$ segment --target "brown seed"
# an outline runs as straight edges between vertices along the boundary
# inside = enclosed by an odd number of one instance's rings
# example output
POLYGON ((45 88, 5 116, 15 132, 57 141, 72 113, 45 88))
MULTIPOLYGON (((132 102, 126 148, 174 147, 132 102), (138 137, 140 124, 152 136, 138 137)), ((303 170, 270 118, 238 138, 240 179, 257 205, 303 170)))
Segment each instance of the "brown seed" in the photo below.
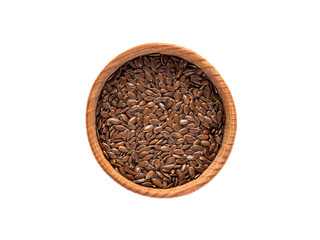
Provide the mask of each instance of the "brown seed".
POLYGON ((192 135, 188 134, 184 136, 184 139, 189 142, 192 141, 194 141, 194 137, 192 135))
POLYGON ((128 172, 129 170, 129 164, 127 162, 125 163, 123 168, 125 172, 128 172))
POLYGON ((117 125, 115 128, 117 129, 115 130, 122 131, 126 130, 126 128, 125 127, 121 125, 117 125))
POLYGON ((210 146, 210 142, 205 140, 202 140, 201 143, 201 145, 206 146, 210 146))
POLYGON ((153 178, 151 179, 153 184, 158 187, 161 188, 162 185, 160 180, 155 178, 153 178))
MULTIPOLYGON (((185 164, 186 161, 183 159, 177 159, 176 163, 179 164, 185 164)), ((179 165, 176 165, 176 169, 177 167, 179 165)))
POLYGON ((179 144, 177 145, 184 143, 185 141, 185 139, 184 138, 180 138, 176 140, 176 144, 179 144))
POLYGON ((149 125, 144 128, 144 132, 149 132, 153 130, 154 126, 153 125, 149 125))
POLYGON ((141 178, 142 179, 134 180, 135 183, 144 183, 145 181, 145 179, 141 178))
POLYGON ((217 114, 218 123, 221 124, 223 117, 222 118, 222 113, 220 110, 217 114))
POLYGON ((131 154, 131 155, 134 159, 138 159, 139 155, 138 154, 134 149, 131 154))
POLYGON ((143 182, 142 185, 146 187, 152 187, 152 183, 150 182, 143 182))
POLYGON ((129 89, 133 89, 132 90, 136 88, 134 84, 132 83, 128 83, 130 82, 126 83, 126 87, 129 89))
POLYGON ((128 121, 129 126, 130 125, 134 125, 136 122, 137 118, 135 117, 131 117, 128 121))
POLYGON ((109 122, 112 124, 119 124, 122 122, 117 118, 112 118, 108 119, 108 123, 109 122))
POLYGON ((131 106, 135 105, 139 102, 135 99, 129 99, 127 102, 128 105, 131 106))
POLYGON ((159 178, 164 178, 165 177, 164 174, 158 171, 156 171, 157 176, 161 177, 159 178))
POLYGON ((197 159, 193 156, 191 155, 188 155, 187 158, 187 160, 192 161, 197 159))
POLYGON ((154 173, 153 171, 149 171, 146 176, 145 178, 147 179, 151 179, 153 177, 154 173))
POLYGON ((189 104, 190 100, 189 99, 186 95, 183 95, 183 100, 185 104, 189 104))
POLYGON ((198 115, 197 115, 200 121, 203 122, 205 121, 205 119, 202 113, 198 113, 198 115))
POLYGON ((175 158, 173 157, 169 157, 166 161, 167 166, 168 165, 171 164, 175 162, 175 158))
POLYGON ((165 145, 166 146, 161 146, 160 150, 163 151, 170 151, 170 147, 165 145))
POLYGON ((110 151, 111 149, 108 144, 104 143, 101 143, 101 147, 106 151, 110 151))
POLYGON ((143 158, 143 160, 148 161, 152 159, 153 157, 153 155, 151 154, 148 155, 143 158))
POLYGON ((180 81, 176 81, 173 86, 173 90, 177 90, 180 86, 181 82, 180 81))
POLYGON ((170 170, 174 168, 176 166, 173 164, 168 164, 170 165, 165 165, 163 168, 167 170, 170 170))
POLYGON ((179 117, 176 113, 174 116, 174 122, 177 123, 179 122, 179 117))
POLYGON ((216 115, 212 115, 211 118, 213 122, 217 124, 218 123, 218 119, 216 115))
POLYGON ((159 123, 161 122, 157 119, 151 119, 150 122, 150 124, 155 125, 161 124, 159 123))
POLYGON ((146 91, 145 90, 145 87, 140 83, 138 83, 136 84, 137 88, 138 89, 142 92, 146 91))
POLYGON ((143 151, 139 153, 139 157, 142 158, 143 158, 149 154, 149 152, 147 151, 143 151))
POLYGON ((161 134, 165 137, 169 137, 172 135, 167 131, 161 131, 161 134))
POLYGON ((165 181, 164 181, 162 185, 162 186, 164 189, 167 188, 168 183, 165 181))
POLYGON ((128 152, 128 149, 124 146, 120 146, 119 149, 119 151, 124 152, 128 152))
POLYGON ((204 116, 205 123, 206 121, 208 124, 212 124, 213 122, 211 118, 207 116, 204 116))
POLYGON ((148 96, 153 96, 156 94, 154 92, 148 89, 146 91, 145 89, 145 94, 150 95, 148 96))
POLYGON ((149 124, 150 118, 151 117, 147 116, 143 119, 143 125, 146 126, 149 124))
POLYGON ((170 149, 170 152, 172 152, 178 147, 176 145, 172 145, 170 149))
POLYGON ((136 94, 131 91, 130 91, 126 94, 130 97, 128 98, 134 98, 132 99, 136 98, 136 94))
POLYGON ((179 168, 178 170, 177 168, 176 172, 179 178, 182 179, 184 178, 184 175, 179 168))
POLYGON ((199 145, 201 141, 201 140, 198 139, 194 141, 193 144, 194 145, 199 145))
POLYGON ((178 138, 182 138, 182 134, 177 132, 173 132, 172 135, 174 137, 178 138))
POLYGON ((189 170, 189 174, 191 178, 194 178, 195 174, 195 169, 192 167, 190 167, 189 170))
POLYGON ((130 121, 129 120, 128 117, 124 114, 120 114, 121 119, 126 122, 130 121))
POLYGON ((201 129, 199 128, 191 128, 190 131, 190 133, 200 133, 201 131, 201 129))
MULTIPOLYGON (((153 102, 148 102, 146 106, 149 108, 151 108, 155 106, 155 103, 153 102)), ((154 99, 149 100, 151 101, 154 99)), ((145 99, 146 99, 146 98, 145 97, 145 99)))
POLYGON ((153 81, 153 76, 149 73, 146 72, 146 76, 147 80, 152 81, 153 81))
POLYGON ((116 158, 118 157, 114 154, 116 153, 114 153, 110 151, 108 152, 107 153, 110 158, 116 158))
POLYGON ((155 127, 154 129, 154 133, 156 133, 156 134, 161 132, 163 128, 159 126, 160 127, 155 127))
POLYGON ((177 124, 173 124, 172 128, 176 131, 179 131, 179 126, 177 124))
POLYGON ((205 170, 201 167, 197 167, 195 168, 196 172, 201 173, 205 170))
POLYGON ((201 151, 196 151, 198 152, 194 152, 193 155, 196 156, 202 156, 203 154, 203 152, 201 151))
POLYGON ((193 110, 195 109, 195 102, 196 101, 192 100, 190 102, 190 109, 193 110))
POLYGON ((184 151, 180 149, 177 149, 173 150, 174 153, 178 155, 183 155, 184 153, 184 151))
POLYGON ((148 161, 141 161, 139 164, 140 167, 146 167, 148 165, 148 161))
POLYGON ((203 147, 199 145, 195 145, 190 148, 194 151, 203 151, 203 147))
POLYGON ((174 97, 175 101, 178 102, 180 100, 181 96, 180 92, 179 91, 179 90, 175 92, 174 97))
POLYGON ((171 118, 166 118, 166 122, 169 127, 173 127, 173 123, 171 118))
MULTIPOLYGON (((189 121, 194 121, 194 117, 190 116, 191 115, 186 115, 185 118, 189 121)), ((188 123, 188 125, 189 125, 189 124, 188 123)))
POLYGON ((187 125, 188 124, 188 120, 184 119, 181 119, 180 122, 181 125, 187 125))
POLYGON ((141 170, 142 169, 138 166, 135 167, 135 173, 134 171, 135 175, 136 175, 140 174, 141 170))
MULTIPOLYGON (((187 128, 183 128, 179 130, 179 132, 180 134, 185 134, 189 132, 189 130, 187 128)), ((181 136, 182 136, 183 135, 181 135, 181 136)))
POLYGON ((159 170, 161 165, 161 163, 159 159, 158 159, 154 161, 155 170, 159 170))
POLYGON ((209 138, 209 136, 204 134, 200 134, 199 136, 198 134, 198 139, 203 140, 205 140, 209 138))
POLYGON ((123 175, 128 179, 132 181, 136 179, 132 176, 133 175, 128 174, 123 175))
POLYGON ((217 143, 221 145, 222 141, 221 142, 221 137, 217 135, 214 136, 216 137, 214 137, 217 143))

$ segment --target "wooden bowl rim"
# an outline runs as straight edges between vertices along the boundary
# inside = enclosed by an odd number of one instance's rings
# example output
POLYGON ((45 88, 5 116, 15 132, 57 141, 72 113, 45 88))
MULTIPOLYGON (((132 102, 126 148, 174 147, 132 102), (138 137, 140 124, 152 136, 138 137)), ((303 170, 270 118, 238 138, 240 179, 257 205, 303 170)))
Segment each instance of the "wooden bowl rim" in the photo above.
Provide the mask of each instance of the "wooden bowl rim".
POLYGON ((161 198, 168 198, 182 196, 188 194, 197 190, 206 184, 214 178, 226 162, 229 156, 233 146, 235 138, 237 123, 236 111, 234 102, 230 91, 227 85, 216 69, 205 59, 195 52, 186 48, 172 44, 164 43, 147 43, 132 48, 122 53, 109 62, 107 66, 103 69, 95 81, 92 87, 87 101, 86 118, 86 126, 89 143, 96 160, 105 172, 118 183, 127 189, 131 191, 145 196, 161 198), (216 157, 210 165, 198 178, 183 185, 167 189, 158 189, 141 186, 127 179, 115 170, 104 156, 97 139, 95 121, 95 111, 99 95, 107 79, 121 66, 128 61, 142 55, 152 54, 150 53, 158 53, 177 56, 184 59, 202 69, 217 89, 223 103, 226 117, 225 129, 222 144, 216 157))

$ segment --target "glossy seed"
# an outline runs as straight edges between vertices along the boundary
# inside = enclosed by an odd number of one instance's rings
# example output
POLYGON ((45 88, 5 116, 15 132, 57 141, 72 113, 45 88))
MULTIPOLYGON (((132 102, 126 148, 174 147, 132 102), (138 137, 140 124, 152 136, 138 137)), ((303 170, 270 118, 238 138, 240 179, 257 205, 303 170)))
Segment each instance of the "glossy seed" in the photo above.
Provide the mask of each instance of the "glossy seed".
POLYGON ((203 122, 205 121, 205 119, 202 113, 198 113, 198 115, 197 115, 200 121, 203 122))
POLYGON ((159 159, 158 159, 154 161, 154 164, 155 170, 159 170, 161 165, 161 163, 159 159))
POLYGON ((209 138, 209 136, 204 134, 200 134, 199 136, 198 134, 198 139, 203 140, 205 140, 209 138))
POLYGON ((202 173, 204 170, 202 167, 197 167, 195 168, 196 172, 202 173))
POLYGON ((131 117, 128 121, 129 126, 130 125, 134 125, 136 122, 137 118, 135 117, 131 117))
POLYGON ((201 143, 201 145, 206 146, 210 146, 210 142, 205 140, 202 140, 201 143))
POLYGON ((170 170, 174 168, 176 166, 173 164, 168 164, 170 165, 165 165, 163 168, 167 170, 170 170))
POLYGON ((185 141, 185 139, 184 138, 180 138, 176 140, 176 144, 179 144, 177 145, 184 143, 185 141))
POLYGON ((146 167, 148 165, 148 161, 141 161, 139 164, 140 167, 146 167))
POLYGON ((119 151, 124 152, 128 152, 128 149, 124 146, 120 146, 119 149, 119 151))
POLYGON ((173 132, 172 135, 173 137, 178 138, 182 138, 182 134, 177 132, 173 132))
POLYGON ((181 119, 179 123, 182 125, 187 125, 188 124, 188 120, 184 119, 181 119))
POLYGON ((161 124, 159 123, 161 122, 157 119, 151 119, 150 122, 150 124, 155 125, 161 124))
POLYGON ((156 134, 161 132, 163 128, 159 126, 160 127, 155 127, 154 129, 154 133, 156 133, 156 134))
POLYGON ((162 185, 160 180, 156 178, 152 178, 152 183, 159 188, 161 188, 162 185))
POLYGON ((112 118, 108 119, 108 123, 109 122, 113 124, 119 124, 122 122, 117 118, 112 118))
POLYGON ((146 178, 147 179, 151 179, 153 177, 154 173, 153 171, 149 171, 146 175, 145 179, 146 178))
POLYGON ((154 126, 153 125, 149 125, 144 128, 144 132, 149 132, 153 130, 154 126))
POLYGON ((184 153, 184 151, 180 149, 177 149, 173 150, 174 153, 178 155, 183 155, 184 153))
POLYGON ((195 170, 194 167, 190 167, 188 171, 189 171, 189 174, 191 178, 194 178, 195 174, 195 170))
POLYGON ((152 81, 153 81, 153 76, 149 73, 146 72, 146 76, 147 80, 152 81))
POLYGON ((186 95, 183 95, 183 100, 185 104, 189 104, 190 100, 189 99, 186 95))
POLYGON ((163 151, 170 151, 170 147, 166 145, 167 146, 161 146, 160 150, 163 151))
POLYGON ((184 136, 184 139, 187 141, 194 141, 194 137, 192 135, 188 134, 184 136))

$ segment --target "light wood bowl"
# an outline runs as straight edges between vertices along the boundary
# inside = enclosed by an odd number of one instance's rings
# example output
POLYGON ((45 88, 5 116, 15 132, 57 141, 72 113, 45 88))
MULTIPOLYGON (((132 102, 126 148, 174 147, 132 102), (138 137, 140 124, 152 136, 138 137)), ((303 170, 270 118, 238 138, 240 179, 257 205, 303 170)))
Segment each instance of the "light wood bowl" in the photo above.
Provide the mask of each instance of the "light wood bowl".
POLYGON ((132 48, 119 55, 115 58, 104 68, 95 81, 90 92, 87 104, 86 117, 86 126, 89 143, 93 153, 98 163, 108 175, 125 188, 139 194, 151 197, 166 198, 176 197, 191 193, 202 187, 215 177, 224 165, 228 158, 232 149, 235 138, 237 121, 235 105, 231 94, 226 84, 223 79, 214 67, 205 59, 196 53, 188 49, 176 45, 161 43, 148 43, 132 48), (115 170, 104 156, 99 144, 96 132, 96 119, 95 112, 99 96, 104 85, 109 76, 117 70, 122 65, 130 60, 142 55, 152 54, 150 53, 158 53, 177 56, 186 60, 202 69, 217 89, 223 103, 226 117, 225 127, 222 144, 216 157, 206 170, 196 179, 189 182, 183 185, 167 189, 160 189, 145 187, 134 183, 115 171, 115 170))

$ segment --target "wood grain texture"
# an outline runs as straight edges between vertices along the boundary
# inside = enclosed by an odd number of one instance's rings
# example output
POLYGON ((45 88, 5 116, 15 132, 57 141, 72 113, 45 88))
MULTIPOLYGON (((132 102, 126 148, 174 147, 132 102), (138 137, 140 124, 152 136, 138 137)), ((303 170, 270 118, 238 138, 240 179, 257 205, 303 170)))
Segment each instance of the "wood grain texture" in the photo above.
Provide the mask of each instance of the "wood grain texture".
POLYGON ((95 81, 90 92, 87 104, 86 117, 86 126, 89 143, 96 160, 106 173, 117 182, 124 187, 136 193, 151 197, 166 198, 176 197, 188 194, 195 191, 205 185, 216 176, 227 160, 232 149, 235 138, 237 123, 236 110, 232 96, 226 84, 223 79, 214 67, 205 59, 196 53, 188 49, 176 45, 161 43, 148 43, 132 48, 119 55, 110 62, 101 72, 95 81), (142 55, 152 54, 150 53, 158 53, 177 56, 186 60, 202 69, 217 89, 224 105, 226 119, 222 145, 215 159, 210 165, 198 178, 180 186, 167 189, 157 189, 140 186, 127 179, 120 174, 116 172, 109 162, 104 156, 100 147, 96 133, 95 118, 95 111, 100 93, 108 77, 113 73, 121 66, 128 61, 142 55))

